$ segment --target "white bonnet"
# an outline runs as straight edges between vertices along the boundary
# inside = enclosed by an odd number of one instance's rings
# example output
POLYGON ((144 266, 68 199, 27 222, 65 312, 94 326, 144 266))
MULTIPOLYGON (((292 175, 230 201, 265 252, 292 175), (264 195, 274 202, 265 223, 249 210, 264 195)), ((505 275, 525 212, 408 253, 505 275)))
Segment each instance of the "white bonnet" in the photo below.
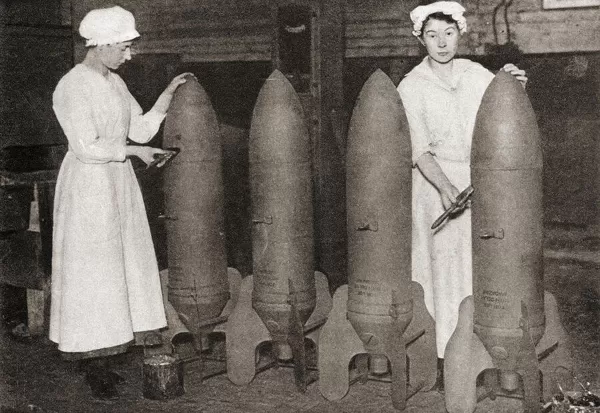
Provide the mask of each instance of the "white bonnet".
POLYGON ((410 14, 410 17, 413 23, 413 29, 412 34, 418 38, 422 33, 422 28, 424 20, 431 14, 440 12, 444 14, 452 17, 452 19, 456 21, 461 34, 465 33, 467 30, 466 20, 464 16, 465 8, 457 2, 453 1, 438 1, 433 3, 416 7, 410 14))
POLYGON ((86 39, 86 46, 95 46, 119 43, 132 40, 140 36, 135 27, 135 20, 133 14, 119 6, 115 6, 108 8, 94 9, 87 13, 81 22, 79 28, 79 32, 82 37, 86 39))

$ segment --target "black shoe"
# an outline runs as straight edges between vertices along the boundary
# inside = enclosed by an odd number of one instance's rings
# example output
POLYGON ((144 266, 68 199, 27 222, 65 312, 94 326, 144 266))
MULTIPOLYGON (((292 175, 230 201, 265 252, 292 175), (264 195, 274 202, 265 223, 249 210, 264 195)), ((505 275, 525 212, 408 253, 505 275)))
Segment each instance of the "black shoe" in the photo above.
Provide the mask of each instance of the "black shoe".
POLYGON ((114 380, 110 379, 108 374, 106 372, 94 371, 88 371, 85 375, 86 382, 90 388, 91 392, 93 398, 99 400, 116 400, 119 396, 118 392, 115 386, 116 384, 114 380))

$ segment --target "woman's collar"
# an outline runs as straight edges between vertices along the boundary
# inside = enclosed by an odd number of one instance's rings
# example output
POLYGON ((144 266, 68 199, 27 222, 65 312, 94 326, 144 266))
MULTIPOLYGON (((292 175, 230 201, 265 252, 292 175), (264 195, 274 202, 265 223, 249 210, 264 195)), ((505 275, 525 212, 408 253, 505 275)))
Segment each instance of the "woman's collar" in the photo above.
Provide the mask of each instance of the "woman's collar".
POLYGON ((426 56, 411 72, 411 74, 415 74, 433 82, 443 88, 448 90, 452 90, 456 88, 464 72, 468 71, 469 65, 469 60, 466 59, 454 58, 452 62, 453 67, 452 69, 453 73, 452 75, 451 84, 449 84, 436 75, 430 64, 430 56, 426 56))

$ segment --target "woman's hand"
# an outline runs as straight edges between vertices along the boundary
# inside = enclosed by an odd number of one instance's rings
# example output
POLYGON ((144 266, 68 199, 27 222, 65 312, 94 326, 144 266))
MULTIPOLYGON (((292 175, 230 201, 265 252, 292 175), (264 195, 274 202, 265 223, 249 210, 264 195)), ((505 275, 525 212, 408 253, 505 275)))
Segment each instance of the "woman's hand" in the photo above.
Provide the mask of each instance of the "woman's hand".
POLYGON ((178 87, 182 84, 186 82, 188 76, 193 78, 196 79, 195 75, 190 72, 186 72, 181 74, 174 77, 163 93, 168 93, 173 94, 178 87))
POLYGON ((439 189, 440 196, 443 204, 444 210, 446 210, 452 206, 452 204, 456 202, 456 199, 460 192, 453 184, 448 183, 448 185, 445 185, 439 189))
MULTIPOLYGON (((146 146, 126 145, 126 154, 129 156, 135 156, 142 160, 147 166, 155 160, 154 156, 157 154, 167 154, 170 152, 167 150, 146 146)), ((166 158, 158 164, 157 163, 157 167, 160 167, 166 162, 167 158, 166 158)))
POLYGON ((424 176, 439 192, 444 209, 448 209, 455 201, 460 192, 450 181, 431 153, 425 152, 417 159, 416 164, 419 169, 424 176))
POLYGON ((153 109, 161 113, 166 113, 170 105, 174 93, 179 86, 187 81, 188 76, 196 79, 195 75, 190 72, 185 72, 175 77, 159 97, 154 105, 153 109))
POLYGON ((521 84, 525 89, 528 79, 525 71, 520 69, 515 65, 511 63, 507 63, 507 64, 503 66, 501 70, 502 70, 510 74, 516 78, 521 84))

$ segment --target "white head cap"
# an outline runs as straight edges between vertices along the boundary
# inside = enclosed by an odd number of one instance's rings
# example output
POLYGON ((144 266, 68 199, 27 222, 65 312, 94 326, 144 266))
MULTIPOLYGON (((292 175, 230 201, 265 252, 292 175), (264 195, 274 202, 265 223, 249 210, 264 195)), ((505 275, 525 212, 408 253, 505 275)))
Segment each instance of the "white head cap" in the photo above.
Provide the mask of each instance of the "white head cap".
POLYGON ((422 29, 423 23, 429 15, 440 12, 444 14, 452 17, 452 19, 456 21, 461 34, 465 33, 467 30, 466 20, 464 16, 465 9, 462 5, 454 1, 438 1, 430 4, 416 7, 410 14, 411 19, 413 23, 413 29, 412 34, 418 38, 422 33, 422 29))
POLYGON ((86 46, 95 46, 119 43, 132 40, 140 36, 135 27, 135 20, 133 14, 119 6, 113 6, 115 7, 96 9, 88 12, 81 22, 79 28, 79 32, 82 37, 86 39, 86 46))

